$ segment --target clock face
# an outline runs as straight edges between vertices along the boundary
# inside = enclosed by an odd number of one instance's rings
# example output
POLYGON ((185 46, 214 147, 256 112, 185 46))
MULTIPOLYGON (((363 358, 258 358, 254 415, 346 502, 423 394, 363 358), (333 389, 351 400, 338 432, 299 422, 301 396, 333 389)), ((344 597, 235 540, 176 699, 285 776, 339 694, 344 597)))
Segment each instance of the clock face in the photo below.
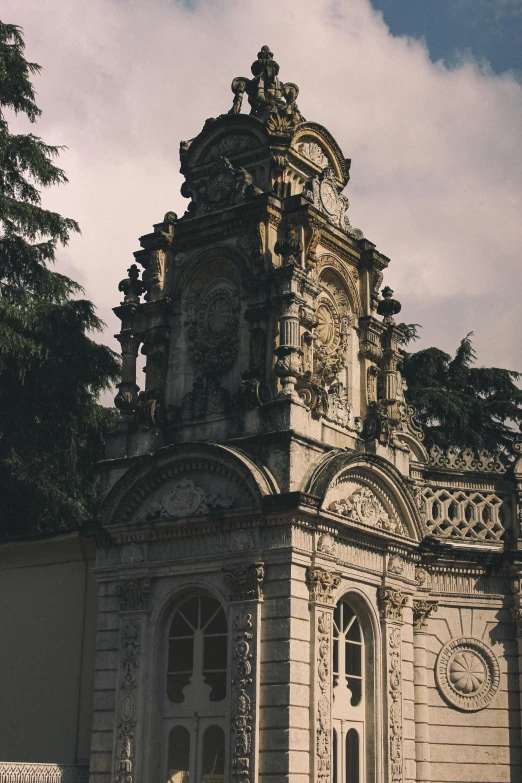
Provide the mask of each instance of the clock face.
POLYGON ((321 201, 325 210, 330 214, 335 216, 339 211, 339 200, 336 188, 332 183, 326 180, 321 183, 320 192, 321 201))
POLYGON ((215 202, 219 202, 228 198, 234 189, 235 181, 235 177, 233 171, 220 171, 212 177, 208 183, 207 190, 207 195, 210 201, 215 202))

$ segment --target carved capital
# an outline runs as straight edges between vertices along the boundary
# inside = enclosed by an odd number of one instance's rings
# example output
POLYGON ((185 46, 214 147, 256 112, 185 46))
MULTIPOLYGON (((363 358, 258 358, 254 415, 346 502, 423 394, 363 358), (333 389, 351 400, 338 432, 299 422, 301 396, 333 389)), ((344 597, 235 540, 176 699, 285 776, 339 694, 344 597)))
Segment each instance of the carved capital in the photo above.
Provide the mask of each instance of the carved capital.
POLYGON ((403 622, 403 609, 407 601, 407 596, 403 594, 400 590, 396 590, 389 588, 380 588, 378 591, 379 610, 381 619, 392 620, 398 622, 403 622))
POLYGON ((325 604, 333 604, 333 591, 337 588, 341 581, 340 577, 337 573, 328 571, 319 567, 313 566, 306 569, 306 580, 310 595, 310 601, 325 604))
POLYGON ((260 562, 250 564, 224 568, 224 579, 225 583, 231 586, 230 601, 262 600, 263 596, 262 589, 262 585, 265 573, 264 568, 264 564, 260 562))
POLYGON ((122 581, 116 584, 116 591, 120 598, 120 611, 140 611, 147 610, 148 606, 148 600, 151 588, 151 580, 148 578, 136 578, 122 581))
POLYGON ((429 601, 421 599, 418 599, 413 601, 413 623, 414 631, 418 631, 418 632, 427 630, 427 620, 430 618, 431 614, 438 611, 438 601, 429 601))

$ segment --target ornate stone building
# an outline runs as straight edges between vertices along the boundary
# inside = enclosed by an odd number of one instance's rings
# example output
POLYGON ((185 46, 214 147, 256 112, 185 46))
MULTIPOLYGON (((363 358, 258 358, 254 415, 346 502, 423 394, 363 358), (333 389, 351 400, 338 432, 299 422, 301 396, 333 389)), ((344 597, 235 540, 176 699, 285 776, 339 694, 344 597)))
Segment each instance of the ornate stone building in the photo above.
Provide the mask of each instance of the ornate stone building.
POLYGON ((454 450, 427 452, 397 368, 401 331, 394 319, 401 306, 381 284, 389 260, 347 218, 349 163, 326 128, 300 115, 297 85, 280 81, 272 53, 264 46, 252 66, 252 78, 234 78, 232 110, 206 122, 200 134, 180 146, 183 193, 191 202, 182 218, 170 212, 141 241, 135 264, 119 286, 124 298, 115 311, 121 321, 122 379, 116 401, 122 417, 106 448, 103 529, 97 540, 95 575, 99 587, 90 783, 379 783, 520 781, 522 642, 521 574, 522 460, 454 450), (144 391, 137 389, 136 366, 139 349, 146 357, 144 391), (249 113, 241 113, 243 99, 248 98, 249 113))

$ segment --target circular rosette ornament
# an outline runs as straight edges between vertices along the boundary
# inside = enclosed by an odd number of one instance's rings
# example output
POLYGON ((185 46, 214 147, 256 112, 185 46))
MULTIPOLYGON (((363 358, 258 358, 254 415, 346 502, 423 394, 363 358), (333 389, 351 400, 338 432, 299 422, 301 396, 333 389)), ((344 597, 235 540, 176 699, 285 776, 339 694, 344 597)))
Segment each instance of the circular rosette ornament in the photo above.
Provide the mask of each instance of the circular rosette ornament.
POLYGON ((205 373, 209 372, 221 375, 233 366, 237 358, 239 343, 239 325, 238 314, 240 309, 239 300, 236 293, 227 288, 214 288, 196 305, 189 331, 189 341, 192 357, 205 373))
POLYGON ((465 711, 478 711, 488 706, 499 687, 500 674, 498 662, 492 650, 483 641, 473 638, 460 638, 451 641, 442 648, 437 659, 435 670, 437 686, 443 697, 453 706, 465 711))

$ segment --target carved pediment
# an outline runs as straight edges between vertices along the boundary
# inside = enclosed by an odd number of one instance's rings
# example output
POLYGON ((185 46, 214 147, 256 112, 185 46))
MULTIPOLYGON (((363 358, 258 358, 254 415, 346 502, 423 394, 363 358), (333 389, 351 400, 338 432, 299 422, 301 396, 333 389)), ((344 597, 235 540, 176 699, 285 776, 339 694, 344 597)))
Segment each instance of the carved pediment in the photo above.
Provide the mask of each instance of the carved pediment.
POLYGON ((202 516, 214 513, 247 506, 251 504, 246 494, 221 481, 216 482, 212 477, 194 475, 182 477, 160 488, 145 500, 134 515, 134 522, 143 522, 147 520, 158 521, 202 516))
POLYGON ((407 534, 391 499, 376 485, 371 487, 369 483, 348 477, 346 481, 341 482, 332 488, 327 494, 324 505, 326 510, 342 516, 348 521, 393 533, 407 534))

